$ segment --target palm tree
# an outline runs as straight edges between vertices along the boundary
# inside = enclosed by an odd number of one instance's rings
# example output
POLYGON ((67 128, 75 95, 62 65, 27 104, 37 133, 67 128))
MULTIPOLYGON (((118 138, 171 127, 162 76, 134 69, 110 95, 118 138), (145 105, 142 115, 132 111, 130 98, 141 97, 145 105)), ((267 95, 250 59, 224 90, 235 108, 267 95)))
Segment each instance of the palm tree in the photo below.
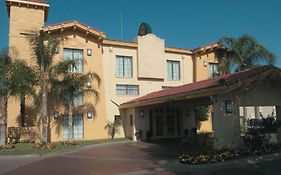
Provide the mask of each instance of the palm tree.
POLYGON ((7 94, 6 81, 7 69, 7 65, 9 61, 9 58, 7 52, 2 52, 0 56, 0 145, 5 145, 6 141, 7 122, 7 94))
POLYGON ((54 57, 56 53, 56 50, 60 43, 59 39, 52 37, 47 33, 42 31, 34 32, 27 36, 29 43, 31 47, 31 51, 33 56, 33 59, 35 63, 33 68, 35 72, 39 87, 39 99, 40 111, 41 133, 41 143, 45 145, 48 141, 48 128, 49 124, 48 109, 48 94, 50 91, 50 79, 57 76, 54 70, 57 66, 54 62, 54 57))
POLYGON ((108 133, 111 137, 111 139, 114 139, 116 132, 118 133, 119 132, 118 129, 121 125, 119 121, 116 120, 112 122, 108 121, 106 127, 105 125, 105 129, 109 130, 108 131, 108 133))
MULTIPOLYGON (((231 71, 230 69, 233 65, 235 69, 236 67, 236 71, 244 70, 245 69, 257 67, 266 64, 273 64, 276 60, 276 58, 274 54, 269 51, 261 44, 254 38, 248 35, 243 35, 237 39, 230 37, 223 37, 218 41, 228 49, 223 49, 225 50, 220 53, 219 62, 219 69, 222 73, 220 74, 232 72, 231 71)), ((243 106, 243 111, 245 117, 247 109, 247 108, 243 106)), ((258 108, 259 107, 254 106, 256 112, 258 108)))
POLYGON ((23 128, 25 125, 25 98, 28 96, 32 96, 35 102, 37 98, 36 91, 34 87, 36 84, 36 76, 34 72, 31 67, 28 66, 25 61, 21 60, 15 60, 15 61, 11 63, 9 67, 8 86, 9 92, 9 96, 15 96, 20 98, 20 116, 21 120, 20 124, 23 128))
MULTIPOLYGON (((31 96, 29 95, 35 96, 35 91, 33 87, 36 82, 35 76, 32 69, 28 67, 24 61, 20 60, 16 60, 12 62, 8 55, 8 50, 2 52, 0 62, 0 66, 1 84, 0 86, 1 90, 0 107, 1 105, 0 116, 0 126, 1 134, 0 145, 5 144, 7 127, 7 101, 10 96, 18 96, 22 98, 20 99, 25 99, 25 96, 31 96)), ((25 101, 21 101, 21 118, 22 120, 21 125, 23 125, 25 116, 24 111, 25 106, 23 105, 25 101)))
POLYGON ((249 68, 251 68, 266 64, 272 64, 274 63, 276 58, 274 54, 268 51, 262 44, 258 43, 256 39, 248 35, 243 35, 237 39, 230 37, 223 37, 218 41, 228 49, 225 49, 223 53, 220 54, 219 62, 219 69, 223 72, 230 72, 231 65, 232 66, 234 66, 237 70, 237 71, 249 68))
POLYGON ((92 80, 96 80, 99 86, 101 80, 99 76, 99 75, 94 72, 88 72, 87 74, 77 73, 73 73, 69 71, 65 72, 65 70, 70 70, 69 67, 74 65, 69 64, 63 68, 65 68, 68 66, 68 69, 62 69, 58 69, 57 73, 57 77, 52 79, 52 83, 53 85, 51 93, 53 97, 64 97, 59 99, 64 99, 67 104, 66 105, 68 108, 68 140, 71 141, 73 140, 73 111, 75 106, 74 102, 75 98, 80 97, 78 96, 94 95, 96 99, 96 103, 97 102, 99 97, 99 93, 91 84, 92 80))

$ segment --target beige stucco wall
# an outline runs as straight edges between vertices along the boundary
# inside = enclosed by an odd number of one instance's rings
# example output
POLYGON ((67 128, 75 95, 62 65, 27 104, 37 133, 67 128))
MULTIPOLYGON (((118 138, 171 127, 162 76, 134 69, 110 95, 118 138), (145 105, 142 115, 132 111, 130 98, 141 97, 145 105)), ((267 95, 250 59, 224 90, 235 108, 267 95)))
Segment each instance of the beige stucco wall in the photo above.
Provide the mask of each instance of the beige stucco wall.
POLYGON ((214 52, 205 52, 194 56, 195 68, 194 77, 194 81, 199 81, 204 80, 209 78, 208 71, 209 70, 208 63, 217 63, 217 61, 214 52), (208 62, 207 63, 205 67, 204 62, 208 62))
POLYGON ((138 48, 137 52, 138 60, 137 58, 138 64, 138 70, 137 68, 138 73, 138 77, 153 78, 162 78, 162 80, 165 76, 165 69, 160 69, 166 65, 163 61, 164 55, 165 50, 164 52, 165 45, 164 40, 160 38, 153 34, 148 34, 146 35, 137 37, 138 48), (157 68, 155 67, 157 64, 157 68))
POLYGON ((240 136, 240 121, 239 106, 280 106, 281 102, 281 98, 280 83, 274 82, 279 80, 273 80, 267 79, 260 83, 256 83, 252 88, 244 89, 240 89, 227 94, 222 94, 218 96, 214 97, 214 148, 218 149, 225 148, 234 148, 239 147, 242 143, 240 136), (233 113, 225 113, 225 100, 232 100, 233 104, 233 113))
MULTIPOLYGON (((11 5, 10 7, 9 30, 9 53, 12 59, 12 60, 17 59, 25 59, 28 65, 32 65, 31 61, 32 57, 28 41, 25 35, 33 31, 38 31, 44 24, 44 10, 41 8, 28 8, 24 6, 11 5)), ((7 126, 12 128, 13 126, 17 127, 19 124, 17 120, 20 114, 20 101, 18 97, 10 97, 8 100, 8 106, 7 113, 8 111, 7 126)), ((30 107, 30 103, 27 102, 26 105, 30 107)))
MULTIPOLYGON (((162 86, 177 86, 193 82, 193 64, 191 56, 179 53, 174 53, 166 52, 159 54, 164 56, 156 62, 148 61, 153 58, 142 55, 139 58, 138 48, 134 47, 123 47, 111 45, 107 45, 103 47, 103 67, 104 71, 105 93, 106 104, 107 120, 112 122, 114 119, 114 115, 119 115, 119 110, 117 104, 121 104, 128 101, 147 94, 152 92, 162 90, 162 86), (116 55, 127 56, 132 56, 133 72, 133 76, 130 78, 119 78, 115 76, 116 70, 116 55), (180 80, 167 80, 167 67, 166 60, 174 60, 180 62, 180 73, 181 75, 180 80), (116 95, 116 84, 139 85, 139 96, 121 95, 116 95), (150 72, 152 76, 145 77, 147 78, 158 78, 153 75, 157 75, 159 70, 164 73, 163 80, 147 79, 139 79, 138 73, 140 68, 143 69, 142 71, 150 72), (150 63, 152 68, 143 67, 138 65, 147 61, 150 63)), ((140 44, 147 44, 154 41, 155 36, 152 34, 148 36, 141 39, 143 40, 147 39, 147 41, 144 41, 140 44)), ((145 52, 149 51, 152 56, 154 52, 159 52, 163 50, 155 50, 150 48, 145 52)), ((151 43, 148 45, 162 45, 162 42, 158 43, 158 38, 155 43, 151 43)), ((120 134, 116 137, 122 137, 125 135, 120 134)), ((147 47, 143 47, 144 50, 147 47)))
MULTIPOLYGON (((95 107, 95 99, 94 96, 85 97, 83 101, 86 106, 81 109, 77 109, 77 114, 82 114, 84 121, 84 139, 88 140, 106 138, 107 136, 106 131, 104 128, 106 124, 105 98, 104 91, 104 82, 102 62, 102 52, 100 44, 96 39, 78 31, 70 31, 66 30, 61 33, 50 33, 54 36, 63 38, 67 36, 68 40, 63 41, 60 47, 60 51, 55 57, 55 63, 63 57, 63 48, 79 49, 83 50, 84 72, 95 71, 102 79, 101 85, 98 87, 95 81, 91 84, 97 89, 100 94, 99 100, 95 107), (86 112, 89 111, 93 111, 92 107, 96 108, 96 116, 92 119, 87 119, 86 112), (87 56, 86 53, 87 49, 92 49, 92 56, 87 56)), ((10 22, 9 45, 11 49, 12 58, 21 58, 26 60, 31 67, 35 63, 31 60, 32 56, 30 53, 30 48, 26 36, 22 34, 40 29, 44 24, 44 11, 41 9, 36 9, 23 7, 11 6, 10 17, 10 22)), ((58 109, 61 118, 65 112, 64 106, 51 102, 49 105, 49 113, 51 121, 51 141, 56 141, 63 140, 61 121, 54 121, 53 116, 53 112, 58 109)), ((14 126, 18 126, 17 118, 20 113, 20 106, 19 99, 14 97, 9 99, 8 106, 8 127, 14 126)), ((28 99, 26 103, 30 105, 28 99)))
MULTIPOLYGON (((74 31, 70 30, 71 31, 65 31, 59 34, 60 37, 65 38, 67 37, 67 40, 64 40, 60 46, 60 52, 55 56, 56 62, 63 57, 63 48, 74 49, 78 49, 83 50, 83 69, 84 73, 91 72, 95 72, 101 77, 101 83, 99 87, 96 81, 92 81, 92 85, 99 93, 99 99, 96 105, 95 104, 96 100, 94 95, 88 96, 84 96, 83 102, 84 106, 82 110, 79 110, 75 113, 83 115, 84 123, 84 140, 102 139, 107 137, 107 132, 104 128, 106 124, 105 96, 104 85, 104 77, 102 63, 102 52, 100 44, 95 38, 87 36, 85 34, 78 31, 74 31), (93 111, 94 107, 96 111, 96 115, 92 119, 88 119, 86 115, 87 111, 93 111), (87 56, 87 49, 92 49, 92 56, 87 56)), ((56 134, 56 130, 54 128, 52 131, 53 140, 55 141, 62 140, 63 137, 62 134, 56 134)), ((60 106, 59 109, 60 113, 64 113, 64 107, 60 106)), ((58 36, 55 33, 54 36, 58 36)), ((50 111, 51 114, 54 111, 50 111)))
POLYGON ((44 24, 44 10, 42 9, 36 9, 16 6, 12 6, 10 7, 10 11, 9 42, 9 47, 11 48, 12 58, 19 58, 28 60, 31 57, 29 49, 30 50, 28 42, 26 39, 26 33, 30 33, 32 31, 38 31, 44 24))

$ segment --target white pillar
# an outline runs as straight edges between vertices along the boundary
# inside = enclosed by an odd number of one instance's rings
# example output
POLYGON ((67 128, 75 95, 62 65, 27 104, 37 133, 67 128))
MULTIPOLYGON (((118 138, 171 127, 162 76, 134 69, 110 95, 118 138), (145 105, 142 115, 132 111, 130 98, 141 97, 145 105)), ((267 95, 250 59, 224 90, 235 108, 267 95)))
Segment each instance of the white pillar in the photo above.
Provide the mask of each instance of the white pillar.
MULTIPOLYGON (((281 122, 281 106, 276 106, 276 118, 277 122, 281 122)), ((280 126, 277 130, 277 138, 279 143, 281 143, 281 128, 280 126)))
POLYGON ((260 114, 260 106, 254 106, 255 118, 256 119, 261 119, 260 114))

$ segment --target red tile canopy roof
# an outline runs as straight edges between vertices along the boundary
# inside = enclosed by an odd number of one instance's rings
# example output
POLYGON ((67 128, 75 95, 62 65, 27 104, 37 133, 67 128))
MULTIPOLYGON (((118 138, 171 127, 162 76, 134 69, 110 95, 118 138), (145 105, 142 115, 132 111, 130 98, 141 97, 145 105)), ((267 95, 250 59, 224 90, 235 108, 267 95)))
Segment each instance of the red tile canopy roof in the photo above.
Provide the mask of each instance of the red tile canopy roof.
POLYGON ((213 88, 220 87, 227 88, 231 86, 232 85, 238 84, 253 77, 259 76, 265 72, 269 73, 272 71, 277 70, 281 76, 281 70, 278 68, 271 65, 268 66, 264 66, 251 69, 249 69, 232 74, 224 75, 211 79, 205 80, 176 87, 151 93, 135 99, 121 104, 119 108, 125 108, 129 106, 137 106, 141 103, 143 104, 156 100, 156 101, 163 98, 174 98, 177 96, 186 95, 187 93, 191 95, 193 94, 191 93, 197 93, 202 90, 210 90, 210 93, 213 88))

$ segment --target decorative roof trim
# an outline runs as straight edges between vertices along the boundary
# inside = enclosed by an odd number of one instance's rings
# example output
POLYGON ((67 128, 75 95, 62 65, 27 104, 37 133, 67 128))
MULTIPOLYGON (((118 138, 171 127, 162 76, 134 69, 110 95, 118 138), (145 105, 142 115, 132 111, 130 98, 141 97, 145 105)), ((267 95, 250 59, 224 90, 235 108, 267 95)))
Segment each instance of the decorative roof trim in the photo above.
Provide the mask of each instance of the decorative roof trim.
POLYGON ((193 53, 191 50, 179 48, 171 47, 165 47, 165 52, 175 53, 179 53, 184 54, 192 55, 193 53))
POLYGON ((97 37, 100 37, 100 39, 104 39, 106 37, 105 33, 102 32, 98 30, 84 24, 77 21, 69 21, 65 22, 56 24, 48 25, 42 27, 42 30, 47 32, 62 31, 65 29, 71 29, 75 30, 79 29, 85 31, 86 33, 84 34, 88 35, 91 34, 97 37))
POLYGON ((104 45, 115 46, 124 47, 137 48, 137 43, 131 42, 120 41, 114 40, 105 39, 104 41, 103 39, 103 43, 104 45))
POLYGON ((49 7, 50 5, 46 2, 42 2, 44 1, 40 2, 31 1, 23 0, 6 0, 6 2, 12 2, 19 3, 28 4, 42 6, 49 7))
POLYGON ((193 49, 193 54, 198 54, 209 51, 213 50, 218 48, 225 49, 225 48, 226 47, 221 44, 216 42, 208 45, 203 46, 193 49))
POLYGON ((12 4, 16 4, 20 5, 23 4, 27 6, 31 6, 30 5, 36 8, 39 6, 40 7, 44 10, 44 21, 46 22, 48 17, 48 13, 50 5, 48 3, 44 2, 39 2, 41 3, 37 2, 30 1, 20 0, 5 0, 8 14, 9 18, 10 16, 10 7, 12 4))

